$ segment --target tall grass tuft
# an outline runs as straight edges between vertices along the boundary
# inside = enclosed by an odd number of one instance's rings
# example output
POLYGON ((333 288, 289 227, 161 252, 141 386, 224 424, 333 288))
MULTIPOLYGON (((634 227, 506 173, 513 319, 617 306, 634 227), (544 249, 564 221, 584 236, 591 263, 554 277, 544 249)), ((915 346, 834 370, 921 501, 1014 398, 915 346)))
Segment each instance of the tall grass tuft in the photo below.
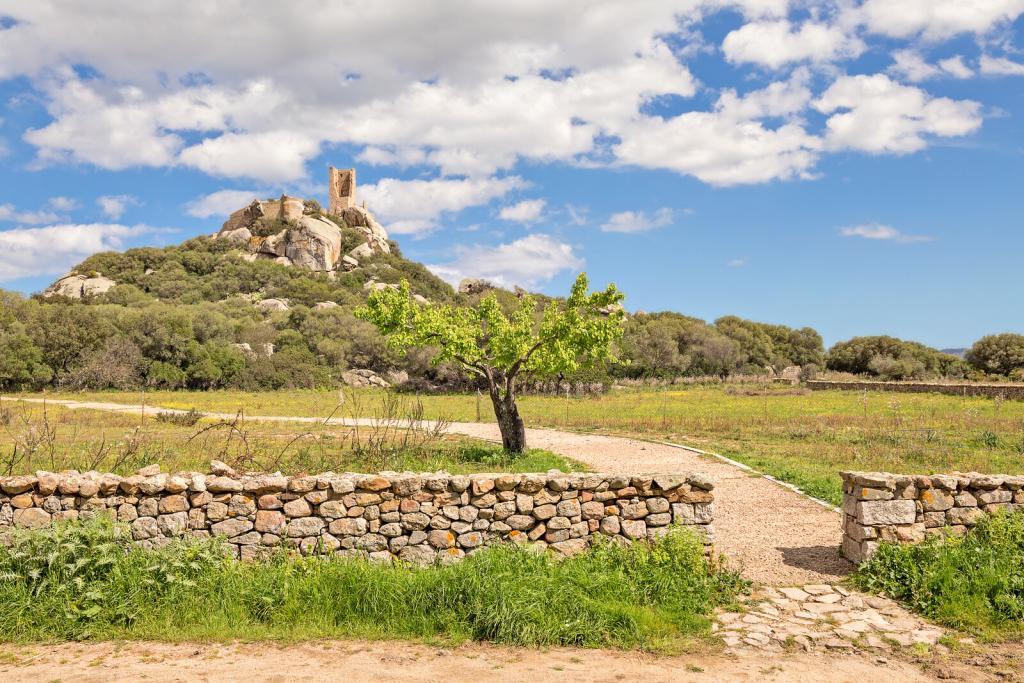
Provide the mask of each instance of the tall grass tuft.
POLYGON ((292 639, 351 636, 490 640, 506 644, 538 646, 557 645, 631 647, 668 650, 709 633, 709 615, 715 606, 730 602, 747 585, 738 576, 705 559, 701 543, 688 531, 678 530, 652 545, 638 544, 625 548, 606 541, 573 558, 562 560, 516 545, 493 546, 452 565, 425 567, 376 564, 361 560, 293 557, 281 550, 266 562, 243 562, 227 557, 221 542, 180 540, 156 550, 137 549, 111 521, 95 520, 13 535, 11 547, 0 549, 0 639, 11 641, 100 638, 169 639, 292 639))
POLYGON ((1024 511, 987 516, 964 538, 935 538, 918 545, 883 544, 869 562, 861 566, 854 578, 859 587, 870 591, 883 592, 903 602, 916 611, 941 623, 989 638, 1024 636, 1024 511))

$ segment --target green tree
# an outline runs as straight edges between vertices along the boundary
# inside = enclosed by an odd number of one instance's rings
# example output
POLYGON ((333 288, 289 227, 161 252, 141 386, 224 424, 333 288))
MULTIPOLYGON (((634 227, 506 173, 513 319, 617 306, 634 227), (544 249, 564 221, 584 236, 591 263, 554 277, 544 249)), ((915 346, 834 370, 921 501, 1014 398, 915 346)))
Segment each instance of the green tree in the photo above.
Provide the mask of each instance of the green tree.
POLYGON ((516 404, 517 380, 521 372, 538 377, 549 377, 574 371, 609 357, 612 344, 621 336, 624 314, 619 304, 624 297, 613 284, 602 291, 589 294, 587 276, 580 273, 567 300, 550 302, 539 314, 536 299, 525 294, 510 315, 504 312, 493 295, 486 296, 473 307, 457 307, 449 305, 420 305, 412 299, 408 281, 403 280, 398 289, 384 289, 371 295, 366 306, 357 309, 357 316, 374 324, 388 339, 390 344, 399 349, 433 346, 439 349, 434 362, 455 361, 467 372, 483 378, 487 384, 505 449, 516 454, 526 450, 525 427, 516 404))
POLYGON ((988 373, 1007 375, 1021 374, 1024 370, 1024 335, 1009 333, 984 336, 973 344, 966 354, 966 359, 970 364, 978 369, 988 373))

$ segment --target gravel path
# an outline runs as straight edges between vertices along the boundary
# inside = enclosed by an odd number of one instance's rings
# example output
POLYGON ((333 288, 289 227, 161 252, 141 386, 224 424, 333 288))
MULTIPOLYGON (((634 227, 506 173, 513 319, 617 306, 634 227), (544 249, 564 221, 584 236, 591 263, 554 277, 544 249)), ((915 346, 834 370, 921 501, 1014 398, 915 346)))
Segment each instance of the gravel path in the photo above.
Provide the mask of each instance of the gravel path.
MULTIPOLYGON (((749 578, 761 584, 779 586, 832 583, 852 570, 852 565, 839 556, 841 514, 779 484, 717 459, 683 448, 626 438, 583 434, 544 429, 529 429, 527 439, 532 447, 544 448, 584 463, 596 471, 634 473, 702 472, 715 482, 715 547, 749 578)), ((139 414, 142 406, 112 403, 47 400, 71 409, 88 409, 139 414)), ((496 425, 480 423, 452 423, 449 432, 490 440, 500 439, 496 425)), ((250 421, 323 423, 321 417, 245 416, 250 421)), ((332 419, 330 425, 371 425, 372 420, 332 419)), ((215 419, 233 419, 235 415, 224 413, 203 413, 215 419)), ((181 412, 147 405, 146 413, 181 412)), ((42 399, 16 399, 38 403, 42 399)))

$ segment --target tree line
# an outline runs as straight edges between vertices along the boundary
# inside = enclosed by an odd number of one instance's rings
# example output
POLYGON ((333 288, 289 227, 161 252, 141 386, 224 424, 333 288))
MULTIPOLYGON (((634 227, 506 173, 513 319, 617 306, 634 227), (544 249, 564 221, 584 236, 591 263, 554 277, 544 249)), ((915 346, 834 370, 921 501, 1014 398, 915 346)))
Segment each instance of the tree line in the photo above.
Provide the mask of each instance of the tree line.
MULTIPOLYGON (((460 295, 421 265, 405 260, 396 248, 367 261, 360 269, 333 277, 266 261, 246 261, 224 241, 197 238, 178 246, 93 255, 76 270, 83 273, 99 272, 119 283, 107 293, 82 300, 34 297, 0 291, 0 389, 136 389, 141 388, 266 390, 284 388, 337 386, 345 369, 364 368, 405 378, 416 388, 468 389, 474 384, 454 362, 432 363, 439 351, 429 346, 400 351, 389 345, 376 327, 354 314, 367 301, 368 283, 409 283, 412 292, 437 304, 469 306, 479 302, 480 295, 460 295), (264 311, 254 304, 267 297, 289 300, 288 311, 264 311)), ((797 364, 807 376, 826 369, 889 379, 958 378, 1024 380, 1024 335, 994 334, 978 340, 963 359, 911 341, 887 337, 857 337, 825 349, 820 335, 810 327, 792 328, 726 316, 711 323, 673 312, 628 315, 610 360, 590 369, 566 373, 564 379, 609 382, 616 379, 759 374, 797 364)), ((520 303, 519 296, 503 290, 492 290, 500 307, 511 315, 520 303)))

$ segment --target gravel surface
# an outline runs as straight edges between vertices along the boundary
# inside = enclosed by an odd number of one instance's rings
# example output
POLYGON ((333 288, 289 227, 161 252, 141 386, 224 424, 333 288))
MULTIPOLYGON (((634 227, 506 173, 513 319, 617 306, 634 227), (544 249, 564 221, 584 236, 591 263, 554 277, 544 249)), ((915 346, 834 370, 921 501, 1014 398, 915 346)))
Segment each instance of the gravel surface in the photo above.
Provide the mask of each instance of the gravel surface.
MULTIPOLYGON (((627 438, 582 434, 546 429, 529 429, 526 435, 531 447, 544 448, 584 463, 595 471, 633 473, 702 472, 715 482, 715 548, 748 578, 765 585, 786 586, 834 582, 851 571, 854 567, 839 555, 842 516, 803 495, 715 458, 677 447, 627 438)), ((449 432, 491 440, 500 439, 496 425, 481 423, 452 423, 449 432)), ((113 403, 49 400, 50 403, 72 408, 139 413, 142 406, 113 403)), ((246 416, 246 420, 261 421, 319 423, 323 418, 272 416, 246 416)), ((333 419, 331 425, 370 424, 372 420, 333 419)), ((232 420, 236 415, 225 413, 204 413, 209 417, 232 420)), ((145 413, 180 412, 147 405, 145 413)), ((42 399, 19 399, 36 403, 42 399)))

